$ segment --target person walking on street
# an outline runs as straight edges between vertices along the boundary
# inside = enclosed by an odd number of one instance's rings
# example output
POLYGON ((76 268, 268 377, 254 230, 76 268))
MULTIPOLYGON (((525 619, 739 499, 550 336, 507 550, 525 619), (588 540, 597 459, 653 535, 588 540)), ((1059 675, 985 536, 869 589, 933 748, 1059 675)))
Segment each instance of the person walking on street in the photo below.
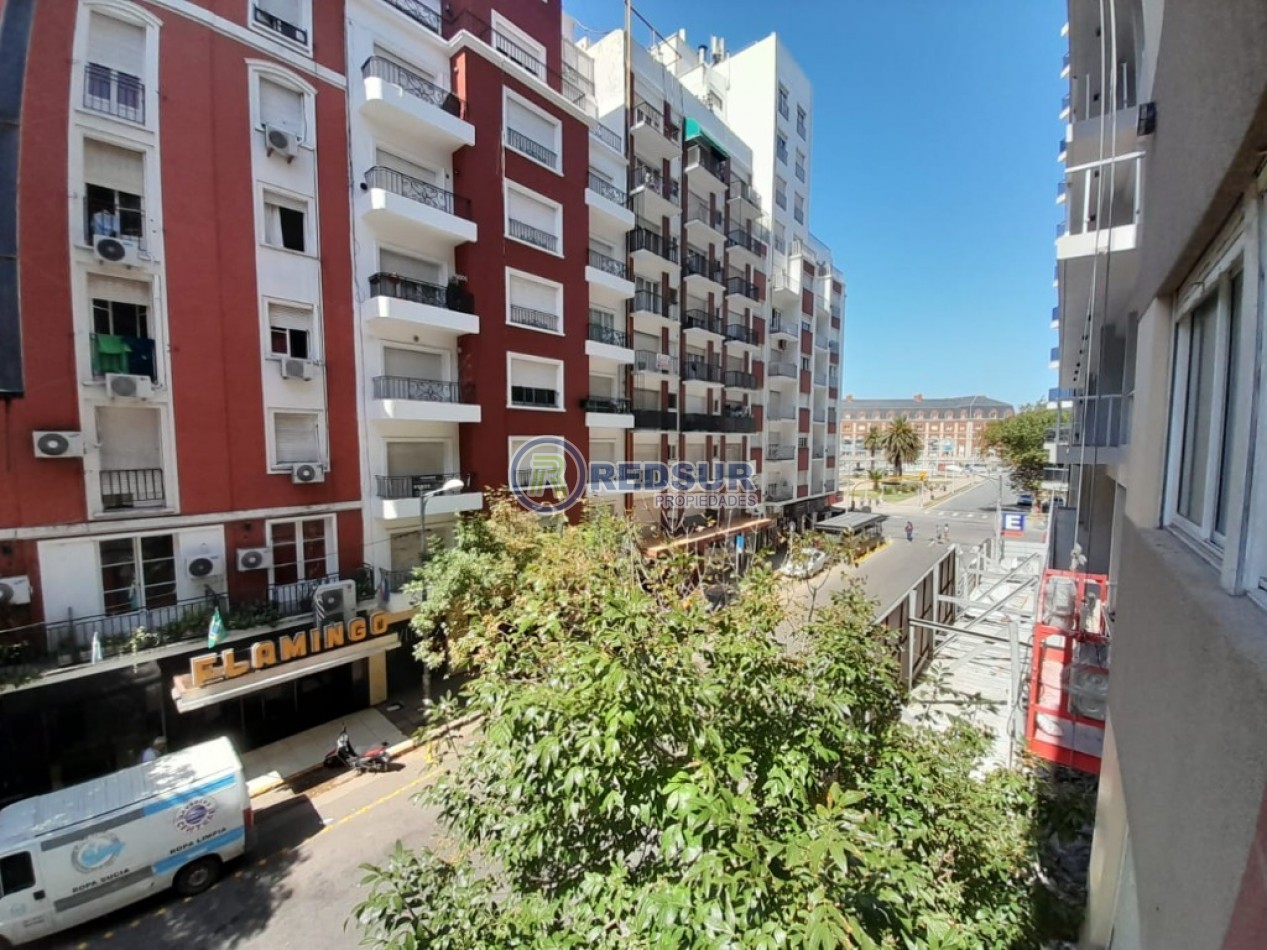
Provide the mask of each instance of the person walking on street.
POLYGON ((944 543, 949 544, 950 542, 950 526, 948 522, 943 525, 943 529, 942 538, 944 543))
POLYGON ((905 533, 907 541, 910 542, 913 540, 914 530, 913 522, 908 521, 905 526, 905 533))

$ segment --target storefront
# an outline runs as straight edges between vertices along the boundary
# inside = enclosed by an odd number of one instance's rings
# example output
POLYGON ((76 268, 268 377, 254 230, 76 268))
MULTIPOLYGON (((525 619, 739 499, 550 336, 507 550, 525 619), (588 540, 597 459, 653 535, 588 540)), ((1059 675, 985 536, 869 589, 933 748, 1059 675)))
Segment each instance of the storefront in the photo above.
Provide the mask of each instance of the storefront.
POLYGON ((106 669, 87 667, 44 683, 0 694, 0 753, 8 765, 0 771, 0 803, 82 781, 137 763, 141 752, 160 734, 174 750, 224 734, 242 753, 387 699, 388 695, 418 684, 422 668, 402 646, 411 643, 408 614, 362 613, 353 620, 316 629, 308 625, 280 628, 232 640, 211 651, 198 644, 188 651, 138 663, 116 662, 106 669))

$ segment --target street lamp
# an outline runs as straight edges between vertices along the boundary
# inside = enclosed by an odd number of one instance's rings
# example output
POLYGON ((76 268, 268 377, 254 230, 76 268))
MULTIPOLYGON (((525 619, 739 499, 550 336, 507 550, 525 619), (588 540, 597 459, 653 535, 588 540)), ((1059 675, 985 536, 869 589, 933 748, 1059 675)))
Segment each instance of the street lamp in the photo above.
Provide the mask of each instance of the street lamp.
POLYGON ((455 491, 465 487, 464 480, 457 478, 453 478, 446 481, 441 487, 420 494, 420 518, 419 522, 421 539, 420 548, 420 562, 425 562, 427 554, 427 540, 425 519, 427 502, 434 496, 455 491))

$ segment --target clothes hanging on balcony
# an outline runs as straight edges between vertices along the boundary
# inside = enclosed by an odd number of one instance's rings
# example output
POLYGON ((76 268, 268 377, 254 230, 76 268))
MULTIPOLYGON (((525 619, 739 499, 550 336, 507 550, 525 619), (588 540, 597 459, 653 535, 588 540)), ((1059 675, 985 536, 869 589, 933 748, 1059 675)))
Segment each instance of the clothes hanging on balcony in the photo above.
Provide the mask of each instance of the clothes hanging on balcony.
POLYGON ((157 380, 156 369, 155 342, 151 339, 125 336, 120 338, 128 348, 128 368, 125 372, 157 380))
POLYGON ((124 337, 106 334, 97 334, 96 339, 96 363, 99 373, 118 373, 123 374, 129 372, 129 358, 130 348, 124 337))

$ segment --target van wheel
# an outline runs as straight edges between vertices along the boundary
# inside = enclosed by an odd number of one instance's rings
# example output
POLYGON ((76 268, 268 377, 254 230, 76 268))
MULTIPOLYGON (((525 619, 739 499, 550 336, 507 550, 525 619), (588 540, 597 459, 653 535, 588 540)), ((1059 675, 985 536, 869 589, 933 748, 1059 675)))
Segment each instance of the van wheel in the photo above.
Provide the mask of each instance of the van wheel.
POLYGON ((195 861, 183 867, 176 875, 173 885, 175 890, 183 896, 194 896, 207 890, 219 879, 221 872, 221 860, 216 857, 207 857, 195 861))

